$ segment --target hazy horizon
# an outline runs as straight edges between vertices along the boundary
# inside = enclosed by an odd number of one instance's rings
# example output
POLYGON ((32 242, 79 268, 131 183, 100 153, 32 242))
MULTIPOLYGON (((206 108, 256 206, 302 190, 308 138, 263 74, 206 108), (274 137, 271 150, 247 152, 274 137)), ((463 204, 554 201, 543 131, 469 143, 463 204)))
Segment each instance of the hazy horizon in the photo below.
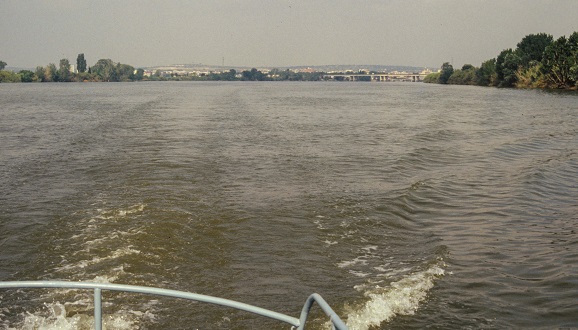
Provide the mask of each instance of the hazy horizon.
POLYGON ((478 66, 485 60, 496 57, 502 49, 513 48, 525 35, 546 32, 557 38, 578 31, 578 0, 544 0, 531 2, 522 0, 380 0, 355 1, 351 0, 320 0, 312 2, 300 0, 267 1, 263 0, 169 1, 147 0, 104 1, 75 0, 31 1, 1 0, 3 18, 0 23, 4 44, 0 51, 0 59, 12 67, 31 68, 57 62, 64 57, 75 63, 78 54, 83 52, 89 65, 93 65, 98 59, 105 58, 139 67, 200 63, 215 66, 248 67, 280 67, 334 65, 379 65, 425 67, 438 67, 444 62, 452 62, 457 68, 466 63, 478 66))

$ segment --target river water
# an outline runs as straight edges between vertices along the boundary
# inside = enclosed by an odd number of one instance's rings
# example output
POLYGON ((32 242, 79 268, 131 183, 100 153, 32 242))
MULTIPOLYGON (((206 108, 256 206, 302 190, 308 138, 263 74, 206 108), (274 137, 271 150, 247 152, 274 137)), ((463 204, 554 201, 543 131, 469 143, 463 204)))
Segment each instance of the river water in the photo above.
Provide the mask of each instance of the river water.
MULTIPOLYGON (((578 94, 410 83, 229 83, 138 83, 0 84, 0 280, 48 280, 93 281, 162 287, 233 299, 297 317, 307 296, 319 292, 352 329, 421 329, 578 328, 578 94)), ((160 297, 104 292, 104 324, 107 329, 288 329, 285 324, 226 308, 160 297)), ((92 291, 28 289, 0 291, 0 327, 8 329, 88 329, 92 321, 92 291)), ((326 320, 316 307, 309 328, 326 329, 326 320)))

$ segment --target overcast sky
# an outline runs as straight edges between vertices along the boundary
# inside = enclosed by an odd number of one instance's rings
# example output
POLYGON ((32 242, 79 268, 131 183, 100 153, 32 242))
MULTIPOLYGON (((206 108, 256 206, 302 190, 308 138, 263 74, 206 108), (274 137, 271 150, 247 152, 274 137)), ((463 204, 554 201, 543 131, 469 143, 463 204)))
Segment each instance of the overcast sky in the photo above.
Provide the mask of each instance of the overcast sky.
POLYGON ((79 53, 84 53, 90 66, 102 57, 138 67, 182 63, 200 63, 219 66, 223 60, 227 66, 272 67, 336 64, 371 64, 439 67, 444 61, 452 62, 457 68, 466 63, 478 66, 483 61, 497 56, 501 50, 514 47, 527 34, 545 32, 557 38, 578 31, 578 0, 187 0, 0 0, 0 59, 12 67, 29 67, 44 66, 66 57, 74 64, 79 53))

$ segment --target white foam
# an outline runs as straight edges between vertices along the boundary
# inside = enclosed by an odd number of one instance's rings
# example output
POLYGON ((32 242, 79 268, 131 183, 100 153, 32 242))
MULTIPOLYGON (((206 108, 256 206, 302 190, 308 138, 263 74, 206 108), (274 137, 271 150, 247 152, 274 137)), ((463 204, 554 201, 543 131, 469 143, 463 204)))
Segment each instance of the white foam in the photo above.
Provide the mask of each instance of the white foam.
POLYGON ((341 268, 352 267, 350 266, 357 265, 367 265, 367 260, 368 256, 366 255, 362 256, 359 256, 351 260, 345 261, 338 263, 338 267, 341 268))
POLYGON ((320 222, 322 221, 316 220, 313 222, 317 225, 317 229, 324 230, 322 229, 327 229, 322 225, 324 224, 320 222))
MULTIPOLYGON (((22 323, 11 329, 28 330, 65 330, 88 329, 93 328, 94 321, 94 317, 84 314, 76 314, 67 318, 66 306, 58 302, 47 304, 45 305, 49 315, 44 315, 27 313, 22 323)), ((123 314, 107 315, 103 316, 103 329, 134 329, 136 325, 129 315, 123 314)))
POLYGON ((349 270, 349 274, 350 273, 358 277, 366 277, 372 274, 369 273, 361 272, 362 271, 349 270))
POLYGON ((95 276, 93 280, 90 282, 105 284, 112 283, 118 278, 115 276, 110 276, 104 275, 102 276, 95 276))
POLYGON ((434 265, 424 271, 411 274, 406 276, 399 281, 391 283, 388 287, 384 287, 376 286, 372 289, 365 292, 364 294, 369 300, 361 306, 349 312, 347 318, 347 324, 351 330, 365 330, 372 326, 378 326, 383 322, 388 321, 396 315, 412 315, 419 308, 419 304, 426 299, 428 292, 434 285, 434 280, 439 277, 444 275, 444 271, 440 265, 434 265))
POLYGON ((369 245, 371 246, 367 246, 360 249, 369 253, 372 251, 373 251, 377 250, 378 247, 374 245, 369 245))
POLYGON ((94 257, 90 260, 82 260, 74 264, 69 264, 56 268, 57 271, 61 271, 77 269, 82 269, 88 266, 104 262, 105 261, 113 259, 117 259, 124 256, 135 254, 140 254, 142 251, 134 249, 130 246, 127 247, 119 248, 107 256, 103 257, 94 257))
POLYGON ((125 209, 113 210, 111 211, 99 209, 99 214, 98 218, 107 220, 111 219, 120 218, 124 217, 130 214, 138 213, 143 211, 145 207, 145 204, 140 203, 129 207, 125 209))
POLYGON ((391 269, 393 268, 388 268, 391 264, 392 263, 387 263, 382 265, 373 267, 373 269, 381 273, 385 273, 393 270, 391 269))
MULTIPOLYGON (((61 266, 54 269, 57 273, 63 273, 67 274, 67 279, 72 276, 67 273, 74 272, 74 277, 84 278, 87 267, 128 256, 141 254, 141 251, 130 245, 121 246, 110 249, 110 241, 121 241, 124 236, 142 233, 142 228, 133 228, 128 231, 115 230, 107 232, 106 236, 99 237, 95 234, 101 225, 126 220, 132 215, 144 211, 146 205, 141 203, 121 209, 98 209, 95 216, 85 218, 79 222, 80 231, 70 238, 67 243, 75 246, 76 250, 70 257, 77 260, 70 262, 63 254, 61 266)), ((82 293, 73 296, 75 301, 62 303, 58 302, 46 303, 42 310, 31 312, 27 312, 21 316, 21 321, 16 324, 3 323, 0 316, 0 328, 14 330, 50 330, 89 329, 94 328, 94 317, 92 313, 92 297, 82 293)), ((132 329, 139 328, 139 323, 144 320, 154 321, 155 316, 150 309, 154 309, 154 303, 147 303, 144 307, 145 311, 131 310, 123 310, 110 314, 103 315, 103 329, 132 329)), ((89 280, 98 283, 112 283, 125 273, 123 265, 109 269, 103 269, 102 273, 89 280)), ((59 297, 77 289, 59 289, 46 295, 46 299, 56 300, 56 291, 59 297)), ((109 302, 102 301, 105 307, 109 302)))

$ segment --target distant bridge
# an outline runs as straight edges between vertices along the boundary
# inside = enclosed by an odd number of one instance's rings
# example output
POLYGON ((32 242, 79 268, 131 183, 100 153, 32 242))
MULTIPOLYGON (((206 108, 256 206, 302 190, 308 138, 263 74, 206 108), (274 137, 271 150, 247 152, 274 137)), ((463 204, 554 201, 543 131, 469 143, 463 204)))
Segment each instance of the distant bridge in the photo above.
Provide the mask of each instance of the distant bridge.
POLYGON ((429 74, 425 73, 387 73, 365 74, 347 74, 326 74, 322 77, 327 80, 354 81, 367 81, 378 82, 397 81, 401 81, 420 82, 429 74))

